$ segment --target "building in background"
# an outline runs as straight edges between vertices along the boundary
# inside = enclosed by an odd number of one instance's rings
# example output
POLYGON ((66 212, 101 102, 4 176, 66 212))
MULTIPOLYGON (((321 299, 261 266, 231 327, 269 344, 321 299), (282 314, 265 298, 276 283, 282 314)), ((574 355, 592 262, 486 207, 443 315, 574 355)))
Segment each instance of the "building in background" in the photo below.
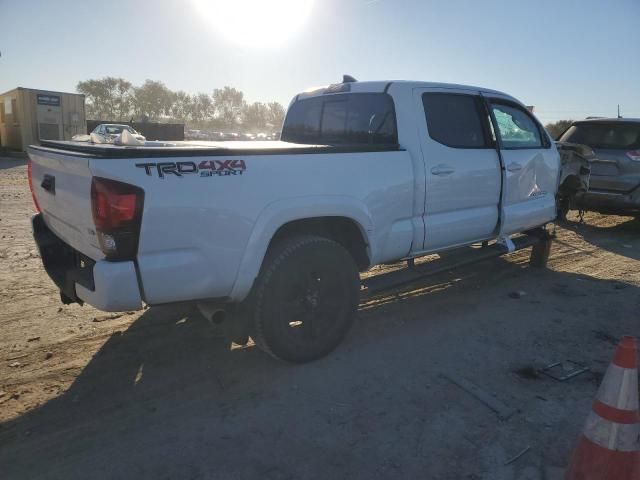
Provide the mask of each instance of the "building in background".
POLYGON ((85 96, 80 94, 31 89, 19 87, 15 89, 0 95, 0 145, 7 148, 24 151, 28 145, 38 144, 40 140, 69 140, 73 135, 86 133, 85 102, 85 96))

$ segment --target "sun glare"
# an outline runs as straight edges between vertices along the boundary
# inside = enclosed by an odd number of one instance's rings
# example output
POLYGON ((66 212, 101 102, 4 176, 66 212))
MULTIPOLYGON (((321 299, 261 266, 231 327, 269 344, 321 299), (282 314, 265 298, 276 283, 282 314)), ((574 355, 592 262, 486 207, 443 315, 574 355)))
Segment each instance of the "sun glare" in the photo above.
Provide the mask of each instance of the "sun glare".
POLYGON ((192 0, 199 14, 217 31, 231 42, 248 47, 275 47, 283 44, 302 28, 311 12, 315 0, 192 0))

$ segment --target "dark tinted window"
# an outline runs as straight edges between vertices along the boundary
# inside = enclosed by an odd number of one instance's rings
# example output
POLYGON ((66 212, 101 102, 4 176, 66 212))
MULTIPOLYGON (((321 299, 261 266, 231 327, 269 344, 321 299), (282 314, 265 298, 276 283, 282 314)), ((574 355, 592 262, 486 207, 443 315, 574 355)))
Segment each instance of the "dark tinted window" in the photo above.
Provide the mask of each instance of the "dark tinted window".
POLYGON ((392 99, 387 94, 377 93, 353 93, 328 95, 301 100, 293 103, 288 112, 283 128, 281 140, 296 143, 337 145, 354 144, 397 144, 396 122, 392 99))
POLYGON ((640 123, 579 123, 572 126, 561 136, 560 141, 584 144, 594 148, 617 149, 636 149, 640 148, 640 123))
POLYGON ((422 96, 429 135, 434 140, 447 146, 459 148, 484 148, 488 146, 485 130, 483 126, 478 97, 470 95, 435 93, 426 93, 422 96))

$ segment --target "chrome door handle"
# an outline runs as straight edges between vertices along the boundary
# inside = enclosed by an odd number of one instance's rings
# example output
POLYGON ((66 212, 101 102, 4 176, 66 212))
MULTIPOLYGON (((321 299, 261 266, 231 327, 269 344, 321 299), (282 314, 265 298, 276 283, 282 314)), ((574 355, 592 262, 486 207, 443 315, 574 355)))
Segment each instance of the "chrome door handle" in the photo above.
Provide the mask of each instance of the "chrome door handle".
POLYGON ((521 170, 522 168, 522 166, 518 163, 514 163, 516 162, 512 163, 507 166, 507 170, 511 172, 516 172, 521 170))
POLYGON ((454 168, 448 165, 437 165, 431 169, 431 174, 440 176, 449 175, 455 172, 454 168))

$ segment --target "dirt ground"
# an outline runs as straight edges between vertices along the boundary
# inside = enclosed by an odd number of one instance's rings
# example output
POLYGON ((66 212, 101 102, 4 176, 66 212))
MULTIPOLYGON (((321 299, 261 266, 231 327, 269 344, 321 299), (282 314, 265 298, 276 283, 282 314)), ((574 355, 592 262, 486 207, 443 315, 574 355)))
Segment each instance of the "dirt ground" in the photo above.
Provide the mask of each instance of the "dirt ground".
POLYGON ((294 366, 275 361, 254 347, 236 348, 225 341, 219 330, 187 306, 153 308, 140 312, 112 315, 87 307, 60 305, 56 289, 44 272, 30 234, 31 203, 24 160, 0 158, 0 477, 4 479, 145 478, 154 479, 293 479, 416 478, 439 479, 555 479, 567 462, 603 373, 612 357, 616 340, 623 334, 640 334, 640 220, 587 213, 584 225, 574 216, 558 233, 548 270, 528 268, 528 250, 453 271, 363 303, 356 326, 345 341, 332 355, 308 365, 294 366), (591 370, 564 383, 540 374, 538 370, 553 362, 583 363, 591 370), (513 414, 500 416, 451 380, 471 382, 513 414))

